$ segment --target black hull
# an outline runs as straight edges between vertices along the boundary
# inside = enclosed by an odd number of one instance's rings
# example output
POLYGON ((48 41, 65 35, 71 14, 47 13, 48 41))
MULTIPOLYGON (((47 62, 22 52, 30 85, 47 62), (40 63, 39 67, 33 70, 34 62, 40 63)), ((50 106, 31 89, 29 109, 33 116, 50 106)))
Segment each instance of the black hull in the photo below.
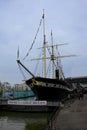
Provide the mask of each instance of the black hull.
POLYGON ((51 101, 60 101, 65 98, 67 97, 70 92, 66 90, 58 88, 53 88, 49 87, 51 88, 46 87, 38 86, 40 87, 36 86, 33 86, 32 89, 37 97, 38 100, 42 100, 51 101))
POLYGON ((41 100, 52 101, 60 101, 68 96, 69 93, 71 93, 71 89, 69 85, 64 81, 61 81, 57 79, 42 78, 38 78, 38 77, 34 79, 34 82, 33 79, 30 79, 26 81, 26 83, 30 88, 31 86, 31 88, 35 94, 37 98, 37 100, 41 100))

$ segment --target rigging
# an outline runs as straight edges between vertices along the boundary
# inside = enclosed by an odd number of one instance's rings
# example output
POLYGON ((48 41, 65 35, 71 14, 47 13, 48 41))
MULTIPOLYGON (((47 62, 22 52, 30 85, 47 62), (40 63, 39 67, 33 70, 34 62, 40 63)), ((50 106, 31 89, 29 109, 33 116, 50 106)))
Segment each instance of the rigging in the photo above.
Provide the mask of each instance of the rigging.
POLYGON ((42 15, 42 17, 39 24, 36 34, 32 43, 30 48, 29 49, 27 53, 23 59, 24 61, 26 58, 29 54, 35 42, 40 29, 42 23, 43 17, 42 15))

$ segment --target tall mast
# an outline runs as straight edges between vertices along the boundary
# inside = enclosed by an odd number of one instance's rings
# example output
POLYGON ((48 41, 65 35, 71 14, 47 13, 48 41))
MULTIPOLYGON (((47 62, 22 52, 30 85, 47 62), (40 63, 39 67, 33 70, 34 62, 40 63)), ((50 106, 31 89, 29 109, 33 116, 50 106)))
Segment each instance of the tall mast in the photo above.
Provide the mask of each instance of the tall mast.
MULTIPOLYGON (((42 47, 44 51, 44 56, 41 58, 35 58, 31 60, 43 60, 44 62, 44 78, 46 78, 46 59, 51 59, 52 61, 52 74, 54 79, 54 60, 57 59, 57 64, 58 62, 58 58, 62 58, 75 56, 77 55, 69 55, 59 56, 61 55, 55 56, 54 53, 54 47, 57 46, 55 47, 59 46, 64 45, 66 44, 61 44, 53 45, 53 40, 52 31, 51 34, 51 39, 52 45, 51 46, 47 46, 46 44, 46 40, 45 27, 45 18, 44 9, 43 12, 42 18, 43 26, 43 47, 42 47), (46 55, 46 49, 47 47, 51 47, 52 49, 52 55, 48 57, 46 55)), ((57 67, 56 69, 58 69, 57 67)))
POLYGON ((43 20, 43 38, 44 38, 43 42, 44 54, 44 78, 46 78, 46 41, 45 28, 45 24, 44 13, 44 9, 43 12, 43 18, 42 16, 43 20))
POLYGON ((51 57, 52 63, 52 78, 54 78, 54 48, 53 43, 53 39, 52 30, 51 32, 51 36, 52 48, 52 53, 51 57))

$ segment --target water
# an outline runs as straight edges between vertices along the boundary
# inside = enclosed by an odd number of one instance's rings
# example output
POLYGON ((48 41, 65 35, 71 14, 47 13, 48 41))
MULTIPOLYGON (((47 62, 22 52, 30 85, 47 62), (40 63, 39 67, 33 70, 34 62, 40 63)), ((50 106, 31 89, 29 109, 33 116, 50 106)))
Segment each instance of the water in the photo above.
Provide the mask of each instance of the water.
POLYGON ((47 120, 49 116, 49 114, 45 113, 22 113, 18 112, 20 113, 16 112, 0 112, 0 130, 7 130, 5 129, 10 130, 44 130, 46 128, 47 124, 47 120))

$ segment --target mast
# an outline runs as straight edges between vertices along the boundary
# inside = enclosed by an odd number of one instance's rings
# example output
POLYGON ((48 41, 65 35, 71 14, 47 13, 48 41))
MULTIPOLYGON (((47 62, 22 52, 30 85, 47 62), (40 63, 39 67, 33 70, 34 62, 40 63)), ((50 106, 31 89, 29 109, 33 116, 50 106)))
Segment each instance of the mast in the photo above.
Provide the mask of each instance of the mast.
POLYGON ((54 78, 54 48, 53 43, 53 39, 52 30, 51 32, 51 36, 52 48, 52 53, 51 57, 52 63, 52 78, 54 78))
POLYGON ((43 60, 44 62, 44 78, 46 78, 46 59, 51 59, 52 61, 52 76, 54 79, 54 68, 55 70, 54 65, 54 60, 57 59, 57 66, 56 70, 58 70, 57 72, 58 77, 59 79, 59 74, 58 76, 59 72, 58 73, 59 70, 59 66, 58 63, 59 65, 58 60, 59 58, 72 57, 77 55, 69 55, 59 56, 61 55, 55 56, 54 53, 54 47, 61 46, 61 45, 65 45, 68 43, 60 44, 53 45, 53 39, 52 30, 51 33, 51 39, 52 45, 48 46, 46 44, 46 40, 45 27, 45 19, 44 8, 43 10, 42 20, 43 24, 43 47, 40 48, 43 48, 44 52, 44 56, 41 58, 35 58, 31 60, 43 60), (46 49, 47 47, 51 47, 52 49, 52 55, 47 57, 46 54, 46 49))
POLYGON ((45 28, 45 22, 44 15, 45 17, 44 13, 44 9, 43 12, 43 18, 42 16, 43 20, 43 35, 44 41, 43 42, 44 54, 44 78, 46 78, 46 41, 45 28))

